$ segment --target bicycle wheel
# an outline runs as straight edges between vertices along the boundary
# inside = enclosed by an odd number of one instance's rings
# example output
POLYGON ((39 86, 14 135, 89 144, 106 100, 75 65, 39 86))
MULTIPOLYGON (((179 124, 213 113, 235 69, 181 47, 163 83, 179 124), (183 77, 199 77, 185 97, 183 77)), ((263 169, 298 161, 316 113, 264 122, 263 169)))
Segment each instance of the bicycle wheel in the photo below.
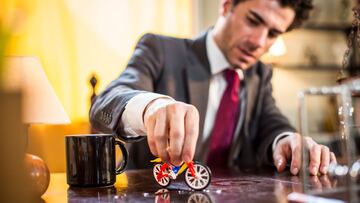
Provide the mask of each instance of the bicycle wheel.
MULTIPOLYGON (((162 164, 156 164, 155 166, 154 164, 153 170, 153 174, 156 181, 159 185, 163 187, 167 187, 170 183, 170 178, 168 177, 163 177, 159 180, 157 179, 157 175, 159 174, 161 167, 162 164)), ((165 171, 162 173, 166 173, 165 171)), ((168 170, 167 168, 166 171, 168 170)))
POLYGON ((205 193, 203 192, 197 192, 199 191, 192 193, 189 197, 187 201, 187 203, 212 203, 212 201, 210 197, 205 193))
POLYGON ((185 181, 187 185, 191 188, 195 190, 202 190, 204 189, 210 184, 211 180, 211 173, 210 169, 206 166, 198 163, 194 163, 194 165, 195 177, 193 177, 189 169, 190 168, 186 169, 185 177, 185 181))
POLYGON ((155 202, 170 202, 170 191, 164 188, 162 188, 155 192, 155 202))

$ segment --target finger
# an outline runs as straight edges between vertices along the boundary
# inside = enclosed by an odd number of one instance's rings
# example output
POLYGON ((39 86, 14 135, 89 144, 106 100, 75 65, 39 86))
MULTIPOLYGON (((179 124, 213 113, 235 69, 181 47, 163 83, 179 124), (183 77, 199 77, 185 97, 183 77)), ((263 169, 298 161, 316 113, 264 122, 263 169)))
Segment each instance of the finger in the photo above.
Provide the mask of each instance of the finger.
POLYGON ((297 176, 291 176, 290 179, 291 180, 292 192, 294 192, 303 193, 303 189, 300 178, 297 176))
POLYGON ((151 152, 154 156, 158 157, 158 153, 156 147, 156 145, 154 135, 155 121, 155 116, 149 116, 145 121, 145 125, 147 132, 147 139, 149 147, 149 148, 151 152))
POLYGON ((323 188, 327 188, 328 189, 332 187, 331 182, 328 176, 326 175, 321 176, 319 177, 321 184, 323 188))
POLYGON ((288 186, 287 188, 284 184, 286 183, 280 182, 276 182, 275 187, 275 194, 280 194, 285 193, 285 194, 289 193, 288 190, 288 186))
MULTIPOLYGON (((180 109, 171 109, 168 111, 168 115, 170 118, 169 129, 170 127, 169 136, 170 143, 169 150, 170 160, 172 164, 177 166, 181 164, 182 160, 182 159, 181 155, 184 142, 184 120, 185 112, 180 109)), ((176 106, 174 105, 170 107, 172 108, 176 108, 176 106)))
POLYGON ((195 151, 197 141, 199 132, 199 115, 197 109, 193 106, 189 106, 185 116, 185 138, 183 148, 182 157, 183 161, 188 162, 189 162, 193 159, 195 151))
POLYGON ((332 189, 333 188, 337 187, 338 180, 336 179, 332 179, 330 180, 331 184, 332 189))
POLYGON ((311 148, 310 149, 310 162, 308 170, 309 170, 310 174, 316 176, 319 170, 320 161, 321 157, 321 146, 317 144, 313 144, 311 148))
POLYGON ((312 187, 313 188, 317 189, 321 189, 322 187, 322 185, 320 181, 318 176, 309 176, 309 181, 312 187))
POLYGON ((289 142, 283 142, 282 140, 280 141, 279 141, 275 148, 273 156, 274 164, 276 167, 278 172, 283 172, 286 166, 286 157, 288 157, 287 153, 290 151, 285 148, 289 148, 289 147, 285 145, 289 142))
POLYGON ((297 175, 301 166, 301 152, 302 138, 299 134, 295 134, 290 146, 291 146, 292 157, 291 164, 291 168, 290 170, 293 175, 297 175))
POLYGON ((157 152, 160 158, 165 162, 169 162, 169 156, 167 150, 167 142, 168 138, 167 129, 167 123, 166 110, 164 109, 162 109, 157 112, 155 125, 154 132, 154 136, 157 152))
POLYGON ((337 163, 337 160, 335 155, 332 151, 330 154, 330 162, 333 163, 337 163))
POLYGON ((330 161, 330 152, 329 148, 325 146, 321 146, 321 159, 320 172, 323 174, 327 174, 328 170, 328 168, 330 161))

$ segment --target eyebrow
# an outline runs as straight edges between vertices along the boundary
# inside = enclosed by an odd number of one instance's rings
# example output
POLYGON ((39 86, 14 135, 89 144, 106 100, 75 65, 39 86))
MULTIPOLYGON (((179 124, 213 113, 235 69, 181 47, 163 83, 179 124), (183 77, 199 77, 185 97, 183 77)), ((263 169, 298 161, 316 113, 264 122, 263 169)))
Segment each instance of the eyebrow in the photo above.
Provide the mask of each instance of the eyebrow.
MULTIPOLYGON (((252 16, 258 20, 261 24, 267 25, 267 23, 260 14, 259 14, 255 11, 250 9, 249 12, 252 16)), ((285 32, 279 30, 275 28, 270 29, 277 34, 281 34, 285 32)))

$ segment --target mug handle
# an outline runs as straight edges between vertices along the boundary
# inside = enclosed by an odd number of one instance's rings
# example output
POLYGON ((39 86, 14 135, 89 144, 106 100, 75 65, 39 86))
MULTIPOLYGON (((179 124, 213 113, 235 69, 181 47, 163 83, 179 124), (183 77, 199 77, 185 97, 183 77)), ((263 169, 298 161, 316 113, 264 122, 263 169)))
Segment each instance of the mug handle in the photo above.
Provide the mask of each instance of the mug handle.
POLYGON ((128 158, 129 155, 124 143, 121 141, 117 139, 115 139, 115 144, 118 145, 122 153, 123 159, 123 160, 120 165, 120 166, 116 168, 116 175, 120 174, 121 173, 125 170, 126 166, 127 166, 128 158))

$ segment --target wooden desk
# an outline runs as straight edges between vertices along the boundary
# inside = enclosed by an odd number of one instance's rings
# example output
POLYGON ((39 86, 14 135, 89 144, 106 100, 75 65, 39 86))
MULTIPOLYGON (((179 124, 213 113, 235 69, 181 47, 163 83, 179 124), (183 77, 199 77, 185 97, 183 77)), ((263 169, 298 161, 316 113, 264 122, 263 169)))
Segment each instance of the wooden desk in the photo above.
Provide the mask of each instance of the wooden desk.
MULTIPOLYGON (((101 188, 69 188, 66 182, 66 173, 55 173, 51 174, 51 180, 49 188, 42 198, 46 202, 51 203, 56 202, 155 202, 254 202, 288 202, 287 195, 292 192, 303 192, 303 184, 298 176, 292 176, 288 173, 279 174, 272 172, 262 172, 258 175, 245 174, 240 172, 230 171, 213 171, 212 181, 210 186, 205 191, 199 192, 190 190, 185 184, 183 176, 179 176, 177 180, 173 181, 167 189, 162 189, 157 184, 153 178, 151 170, 130 170, 117 176, 117 181, 113 187, 101 188)), ((307 187, 314 189, 314 192, 324 197, 330 197, 340 199, 347 201, 349 198, 349 194, 342 190, 340 186, 342 184, 340 180, 329 180, 326 175, 321 177, 315 177, 307 187)), ((359 197, 359 192, 356 196, 359 197)))

